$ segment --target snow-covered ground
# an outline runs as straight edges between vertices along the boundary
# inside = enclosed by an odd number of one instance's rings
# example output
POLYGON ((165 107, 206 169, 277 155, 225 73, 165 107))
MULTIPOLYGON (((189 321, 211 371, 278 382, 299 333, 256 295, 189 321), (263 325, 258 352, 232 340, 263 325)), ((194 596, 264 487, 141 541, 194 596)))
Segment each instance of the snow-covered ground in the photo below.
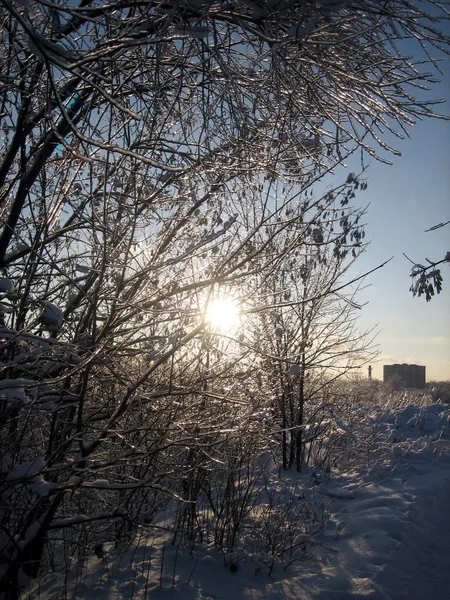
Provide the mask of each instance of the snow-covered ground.
MULTIPOLYGON (((255 562, 251 556, 227 557, 206 546, 195 547, 192 551, 174 545, 161 529, 143 533, 138 545, 119 555, 110 549, 101 557, 92 556, 82 570, 72 567, 66 585, 62 576, 44 577, 22 598, 108 600, 153 598, 164 600, 343 600, 359 598, 379 600, 450 600, 450 406, 443 403, 422 408, 411 406, 397 410, 384 410, 375 406, 356 406, 347 427, 349 442, 345 449, 346 457, 340 469, 329 476, 320 472, 300 476, 295 487, 299 502, 312 497, 329 515, 324 530, 311 538, 299 537, 298 551, 277 561, 272 570, 255 562), (345 470, 345 463, 349 459, 352 468, 345 470)), ((292 485, 294 474, 281 474, 282 479, 292 485)))

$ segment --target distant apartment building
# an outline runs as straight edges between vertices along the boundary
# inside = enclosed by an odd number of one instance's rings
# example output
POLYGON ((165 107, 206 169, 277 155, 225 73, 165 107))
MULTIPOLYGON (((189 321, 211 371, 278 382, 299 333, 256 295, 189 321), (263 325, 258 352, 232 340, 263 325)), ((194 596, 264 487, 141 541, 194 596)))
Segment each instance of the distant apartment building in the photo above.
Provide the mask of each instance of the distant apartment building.
POLYGON ((426 383, 426 368, 427 367, 413 364, 395 364, 391 365, 383 365, 383 380, 385 383, 391 380, 399 387, 412 388, 420 389, 425 387, 426 383))

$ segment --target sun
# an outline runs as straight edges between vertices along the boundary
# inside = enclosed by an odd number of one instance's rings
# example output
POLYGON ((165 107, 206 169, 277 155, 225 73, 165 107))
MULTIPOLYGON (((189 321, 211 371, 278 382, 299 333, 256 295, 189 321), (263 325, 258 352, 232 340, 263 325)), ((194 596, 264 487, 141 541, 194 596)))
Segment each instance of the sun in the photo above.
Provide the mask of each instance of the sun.
POLYGON ((206 312, 206 321, 210 324, 212 328, 223 333, 228 333, 240 326, 241 320, 240 310, 237 301, 231 298, 218 298, 209 302, 206 312))

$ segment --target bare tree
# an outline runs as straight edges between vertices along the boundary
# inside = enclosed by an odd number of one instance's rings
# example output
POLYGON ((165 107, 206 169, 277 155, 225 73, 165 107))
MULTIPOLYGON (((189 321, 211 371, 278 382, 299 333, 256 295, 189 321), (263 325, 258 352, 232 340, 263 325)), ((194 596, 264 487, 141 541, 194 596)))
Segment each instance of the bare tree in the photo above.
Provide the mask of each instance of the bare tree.
POLYGON ((264 295, 264 311, 258 311, 260 318, 255 330, 256 340, 253 346, 262 359, 262 371, 266 374, 270 397, 274 399, 275 417, 281 424, 282 467, 288 468, 294 465, 300 470, 305 458, 305 444, 310 444, 314 438, 302 435, 309 418, 316 418, 326 388, 353 369, 358 368, 374 355, 374 331, 359 332, 356 325, 358 313, 361 309, 356 300, 357 288, 342 283, 346 272, 364 249, 363 209, 357 209, 347 204, 357 188, 366 189, 365 181, 353 175, 342 189, 327 193, 323 198, 310 204, 311 208, 303 215, 304 227, 301 244, 296 246, 295 241, 299 228, 286 232, 282 244, 293 249, 288 253, 277 252, 280 257, 278 267, 270 279, 265 278, 261 291, 264 295))

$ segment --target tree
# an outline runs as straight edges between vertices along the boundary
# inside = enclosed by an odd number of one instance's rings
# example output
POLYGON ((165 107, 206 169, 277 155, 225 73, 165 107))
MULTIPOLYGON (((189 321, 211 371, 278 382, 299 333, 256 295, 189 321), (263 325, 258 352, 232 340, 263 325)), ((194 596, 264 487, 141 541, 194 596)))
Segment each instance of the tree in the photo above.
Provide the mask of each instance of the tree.
POLYGON ((266 374, 276 418, 281 424, 282 465, 285 469, 295 465, 298 471, 306 460, 305 445, 311 445, 318 430, 311 435, 303 436, 304 429, 309 425, 309 419, 317 420, 325 388, 365 362, 373 355, 373 331, 361 334, 354 325, 361 307, 355 301, 356 290, 344 286, 342 293, 342 278, 364 248, 364 230, 361 221, 364 211, 347 205, 356 188, 366 189, 365 182, 354 176, 336 195, 329 193, 317 203, 320 208, 317 215, 313 210, 305 215, 305 228, 301 246, 296 247, 294 241, 299 230, 288 231, 282 241, 283 246, 294 248, 290 253, 277 252, 282 258, 278 267, 269 280, 264 279, 265 310, 260 313, 260 321, 256 326, 256 338, 252 345, 261 357, 261 372, 266 374))
MULTIPOLYGON (((119 539, 130 524, 151 519, 165 498, 183 498, 178 476, 195 453, 195 475, 204 472, 212 437, 229 426, 224 394, 208 410, 213 423, 200 433, 206 391, 212 399, 211 372, 200 345, 210 342, 203 300, 220 289, 237 289, 253 275, 268 276, 293 248, 276 248, 287 227, 298 228, 297 247, 304 243, 305 192, 325 173, 357 149, 386 161, 383 130, 402 132, 417 118, 435 115, 432 102, 413 98, 412 90, 434 80, 401 52, 403 38, 419 39, 426 52, 448 49, 448 38, 440 28, 447 16, 444 2, 429 2, 423 8, 398 0, 378 6, 368 1, 344 4, 292 2, 249 4, 221 2, 81 2, 77 5, 2 1, 0 58, 2 139, 0 154, 0 203, 1 332, 1 491, 4 510, 0 551, 5 568, 0 586, 16 598, 20 570, 34 577, 60 534, 73 549, 92 546, 100 534, 119 539), (287 223, 283 211, 291 204, 301 207, 287 223)), ((236 402, 233 435, 250 420, 248 404, 236 402)), ((222 435, 224 451, 229 437, 222 435)))
MULTIPOLYGON (((442 260, 433 261, 426 258, 427 265, 416 263, 407 257, 413 266, 411 269, 412 284, 410 290, 414 296, 420 296, 425 295, 427 303, 433 298, 435 291, 438 295, 442 289, 442 277, 439 265, 450 262, 450 250, 442 260)), ((450 221, 433 226, 425 231, 427 232, 434 231, 449 224, 450 221)))

